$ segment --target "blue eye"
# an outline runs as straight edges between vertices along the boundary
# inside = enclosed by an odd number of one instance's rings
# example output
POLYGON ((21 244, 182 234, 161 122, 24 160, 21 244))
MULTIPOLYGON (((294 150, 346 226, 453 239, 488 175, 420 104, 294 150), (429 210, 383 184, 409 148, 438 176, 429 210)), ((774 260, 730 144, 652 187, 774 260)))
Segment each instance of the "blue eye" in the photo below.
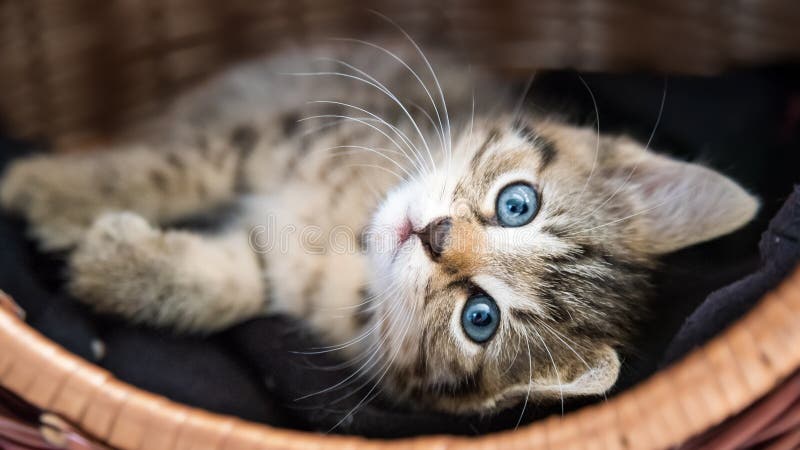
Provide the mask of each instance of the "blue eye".
POLYGON ((498 327, 500 316, 500 312, 494 300, 486 294, 477 294, 469 297, 462 311, 462 326, 467 336, 476 343, 482 343, 487 341, 491 338, 498 327))
POLYGON ((507 186, 500 192, 497 199, 496 210, 497 218, 502 225, 508 227, 518 227, 528 224, 534 218, 537 213, 539 208, 537 194, 533 187, 524 183, 516 183, 507 186))

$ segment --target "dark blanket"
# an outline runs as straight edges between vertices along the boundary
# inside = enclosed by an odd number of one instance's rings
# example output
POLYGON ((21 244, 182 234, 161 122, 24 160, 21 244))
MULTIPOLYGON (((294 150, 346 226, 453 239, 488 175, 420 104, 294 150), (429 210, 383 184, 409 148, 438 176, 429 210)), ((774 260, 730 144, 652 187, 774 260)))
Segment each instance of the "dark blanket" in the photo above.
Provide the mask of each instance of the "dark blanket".
MULTIPOLYGON (((594 75, 582 77, 596 98, 601 130, 608 132, 627 132, 646 142, 657 120, 665 87, 667 96, 651 147, 669 150, 682 158, 699 159, 735 178, 762 198, 764 205, 756 221, 738 233, 667 256, 656 280, 659 287, 652 323, 646 324, 635 354, 627 355, 617 391, 628 387, 702 343, 747 311, 765 291, 775 286, 800 259, 800 188, 792 187, 800 178, 800 99, 797 70, 786 68, 735 73, 713 78, 674 78, 594 75)), ((0 287, 14 297, 28 313, 28 323, 70 350, 106 368, 123 380, 180 402, 265 423, 308 430, 357 434, 374 437, 395 437, 429 433, 473 434, 513 427, 521 416, 519 406, 489 417, 460 417, 405 412, 372 397, 381 390, 357 380, 319 395, 305 396, 338 384, 354 370, 329 356, 302 353, 320 345, 301 323, 282 317, 256 319, 209 338, 181 337, 144 328, 130 327, 111 318, 94 316, 63 294, 63 260, 57 255, 40 255, 24 237, 23 224, 12 218, 0 216, 0 287)), ((597 119, 592 98, 576 73, 555 73, 539 77, 529 98, 533 108, 564 112, 576 121, 593 125, 597 119)), ((29 144, 0 140, 0 166, 32 149, 29 144)), ((530 402, 524 414, 523 423, 554 412, 550 407, 530 402)))

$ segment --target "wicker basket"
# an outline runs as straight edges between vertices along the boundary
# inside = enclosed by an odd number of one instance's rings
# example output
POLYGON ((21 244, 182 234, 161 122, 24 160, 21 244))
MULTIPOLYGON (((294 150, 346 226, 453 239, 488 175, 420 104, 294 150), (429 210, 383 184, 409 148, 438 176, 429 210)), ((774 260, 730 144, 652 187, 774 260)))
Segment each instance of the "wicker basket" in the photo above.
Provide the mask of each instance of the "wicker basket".
MULTIPOLYGON (((763 298, 757 308, 725 332, 672 367, 657 374, 638 386, 605 403, 585 408, 563 417, 558 416, 512 431, 475 438, 438 436, 392 441, 368 440, 356 437, 328 436, 285 430, 254 424, 177 404, 116 380, 107 372, 65 351, 30 328, 14 312, 14 308, 0 309, 0 383, 34 405, 68 419, 91 436, 123 450, 221 449, 298 449, 365 450, 374 448, 501 449, 666 449, 686 442, 756 402, 800 367, 800 273, 799 269, 776 290, 763 298)), ((732 437, 722 434, 722 443, 741 443, 750 435, 738 428, 732 437)), ((703 448, 737 448, 719 444, 703 448)), ((769 424, 758 422, 755 432, 769 424)))
POLYGON ((435 3, 429 0, 98 0, 0 0, 0 115, 10 131, 21 137, 46 138, 65 148, 107 136, 133 120, 153 113, 181 88, 238 59, 278 48, 286 43, 324 37, 349 37, 391 28, 369 11, 373 8, 391 17, 416 36, 435 36, 469 52, 472 60, 513 73, 528 75, 532 69, 573 67, 584 70, 616 70, 649 69, 671 72, 709 74, 731 66, 784 61, 800 57, 800 11, 795 0, 714 1, 670 0, 533 0, 449 0, 435 3))
MULTIPOLYGON (((0 116, 9 133, 25 138, 45 139, 69 149, 107 138, 127 124, 158 111, 177 90, 238 59, 280 47, 288 42, 323 36, 353 36, 385 26, 367 11, 372 7, 392 17, 414 34, 425 35, 433 30, 471 53, 475 60, 513 74, 543 68, 573 68, 606 71, 644 69, 705 75, 728 67, 800 60, 800 10, 795 0, 764 0, 720 2, 607 0, 559 1, 505 1, 451 0, 439 3, 419 0, 362 2, 334 0, 225 0, 0 0, 0 116)), ((554 417, 514 431, 470 439, 440 436, 388 442, 351 437, 323 436, 253 424, 180 405, 115 380, 111 374, 61 349, 25 324, 7 297, 0 297, 0 383, 26 401, 69 421, 87 434, 120 449, 323 449, 414 448, 467 449, 553 448, 660 449, 677 446, 742 412, 800 369, 800 271, 796 272, 733 327, 677 364, 610 401, 561 417, 554 417)), ((690 445, 729 446, 746 442, 721 434, 713 441, 701 439, 690 445)), ((85 448, 57 434, 51 426, 45 440, 85 448)))

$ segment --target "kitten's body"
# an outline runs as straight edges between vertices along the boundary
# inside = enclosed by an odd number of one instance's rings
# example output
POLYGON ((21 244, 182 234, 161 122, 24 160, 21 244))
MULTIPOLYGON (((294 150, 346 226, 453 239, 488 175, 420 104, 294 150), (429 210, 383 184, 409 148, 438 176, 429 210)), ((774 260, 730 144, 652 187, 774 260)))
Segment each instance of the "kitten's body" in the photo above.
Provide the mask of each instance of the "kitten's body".
MULTIPOLYGON (((753 216, 756 203, 730 181, 706 169, 657 157, 625 139, 600 138, 590 130, 518 117, 501 84, 442 55, 432 57, 453 122, 448 126, 440 96, 422 60, 414 65, 428 87, 427 92, 398 58, 368 45, 351 44, 317 49, 315 53, 345 60, 351 67, 332 61, 312 61, 307 52, 293 52, 244 66, 186 96, 164 117, 143 128, 131 142, 112 152, 74 156, 47 156, 19 162, 6 175, 0 188, 4 207, 23 213, 45 249, 76 248, 71 258, 71 288, 77 297, 101 310, 150 324, 206 333, 259 314, 283 312, 302 317, 361 363, 375 381, 385 381, 397 397, 448 411, 486 410, 532 395, 558 396, 602 393, 613 384, 620 364, 613 349, 626 344, 647 303, 649 274, 659 254, 733 230, 753 216), (498 226, 491 217, 498 184, 527 180, 538 187, 542 200, 541 212, 529 226, 514 229, 498 226), (495 296, 504 320, 492 343, 477 346, 464 337, 457 320, 464 297, 477 288, 495 296), (230 201, 237 201, 239 214, 218 233, 207 235, 156 228, 230 201), (412 234, 439 217, 453 217, 449 239, 468 244, 463 248, 450 245, 435 257, 412 234), (684 208, 663 202, 683 201, 700 186, 709 200, 684 208), (671 181, 687 169, 686 183, 671 181)), ((403 61, 412 61, 417 54, 407 45, 399 47, 403 61)))

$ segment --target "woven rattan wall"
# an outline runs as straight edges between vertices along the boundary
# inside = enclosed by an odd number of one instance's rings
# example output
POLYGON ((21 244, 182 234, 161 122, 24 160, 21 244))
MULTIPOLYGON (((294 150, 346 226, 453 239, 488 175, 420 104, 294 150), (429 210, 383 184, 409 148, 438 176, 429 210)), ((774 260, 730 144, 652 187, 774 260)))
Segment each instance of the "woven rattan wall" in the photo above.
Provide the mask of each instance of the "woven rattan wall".
POLYGON ((108 135, 133 120, 154 113, 181 88, 236 60, 281 47, 290 41, 337 36, 352 37, 392 28, 369 11, 373 8, 391 17, 417 37, 449 41, 479 62, 514 73, 527 73, 533 69, 574 67, 579 69, 608 71, 638 69, 707 74, 732 66, 778 62, 800 56, 800 8, 795 0, 730 0, 726 1, 662 0, 498 0, 401 0, 0 0, 0 117, 7 132, 19 137, 51 139, 62 147, 108 135))

